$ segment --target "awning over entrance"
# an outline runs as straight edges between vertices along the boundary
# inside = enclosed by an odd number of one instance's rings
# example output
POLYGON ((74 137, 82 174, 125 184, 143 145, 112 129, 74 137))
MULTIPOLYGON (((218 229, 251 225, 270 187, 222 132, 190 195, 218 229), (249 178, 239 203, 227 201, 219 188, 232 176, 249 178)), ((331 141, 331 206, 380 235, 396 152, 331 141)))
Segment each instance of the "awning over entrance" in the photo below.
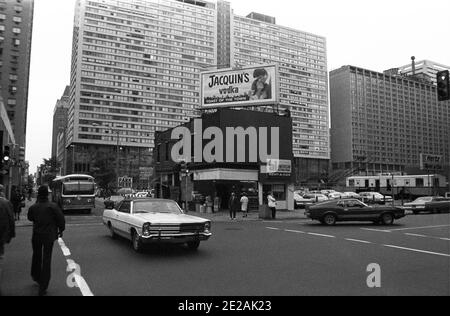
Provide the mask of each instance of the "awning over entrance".
POLYGON ((253 181, 258 182, 258 170, 232 169, 224 169, 219 168, 215 169, 198 170, 194 171, 194 181, 206 181, 217 180, 238 181, 253 181))

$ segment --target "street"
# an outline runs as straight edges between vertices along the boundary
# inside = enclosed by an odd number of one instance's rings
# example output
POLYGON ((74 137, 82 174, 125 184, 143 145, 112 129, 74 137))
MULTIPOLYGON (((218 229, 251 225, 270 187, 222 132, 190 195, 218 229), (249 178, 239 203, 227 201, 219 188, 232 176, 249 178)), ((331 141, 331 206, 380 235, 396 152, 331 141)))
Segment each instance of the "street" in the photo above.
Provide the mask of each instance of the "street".
MULTIPOLYGON (((213 221, 213 237, 208 241, 202 243, 196 253, 179 246, 150 246, 143 254, 135 253, 126 239, 113 240, 101 223, 101 206, 91 215, 66 215, 67 227, 62 240, 54 244, 52 275, 48 296, 77 296, 81 295, 110 296, 298 296, 323 295, 450 295, 450 218, 448 214, 430 215, 411 215, 398 221, 392 226, 379 226, 361 223, 345 223, 330 227, 325 227, 306 219, 231 221, 225 219, 213 221), (367 282, 370 272, 366 268, 371 264, 380 265, 380 288, 370 288, 367 282)), ((5 267, 2 285, 4 295, 36 295, 38 290, 29 276, 31 257, 31 226, 17 227, 17 236, 6 249, 5 267)))

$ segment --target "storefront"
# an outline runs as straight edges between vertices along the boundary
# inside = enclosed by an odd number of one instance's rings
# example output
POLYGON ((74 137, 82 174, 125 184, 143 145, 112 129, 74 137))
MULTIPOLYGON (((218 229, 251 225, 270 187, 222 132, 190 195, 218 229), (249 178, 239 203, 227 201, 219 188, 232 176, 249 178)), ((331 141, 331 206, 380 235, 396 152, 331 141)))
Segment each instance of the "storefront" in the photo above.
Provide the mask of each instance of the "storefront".
POLYGON ((257 210, 260 205, 267 204, 267 194, 272 191, 277 201, 277 208, 281 210, 294 210, 292 159, 292 119, 278 114, 244 110, 219 109, 214 113, 205 114, 201 117, 174 129, 162 132, 156 134, 155 163, 156 175, 164 186, 164 197, 170 197, 179 201, 181 205, 187 203, 190 209, 195 208, 194 204, 199 204, 214 200, 220 210, 228 210, 228 201, 232 192, 240 196, 244 193, 249 197, 251 210, 257 210), (174 153, 179 153, 179 157, 174 157, 174 153), (174 194, 178 194, 178 199, 174 198, 174 194), (212 155, 215 161, 210 161, 212 155))

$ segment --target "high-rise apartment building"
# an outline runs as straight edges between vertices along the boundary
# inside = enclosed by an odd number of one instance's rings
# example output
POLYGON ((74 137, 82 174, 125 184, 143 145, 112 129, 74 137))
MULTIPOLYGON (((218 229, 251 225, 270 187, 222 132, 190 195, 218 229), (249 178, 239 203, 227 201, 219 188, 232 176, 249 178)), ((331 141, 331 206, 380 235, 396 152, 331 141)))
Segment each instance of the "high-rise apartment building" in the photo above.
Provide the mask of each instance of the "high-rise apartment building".
POLYGON ((337 169, 351 169, 374 173, 397 171, 411 173, 420 172, 420 154, 441 155, 443 165, 448 165, 450 152, 450 109, 449 102, 438 102, 437 97, 436 86, 430 81, 425 81, 418 78, 381 73, 352 66, 345 66, 330 73, 331 111, 331 118, 332 124, 331 135, 332 159, 333 167, 337 169))
MULTIPOLYGON (((276 24, 276 18, 253 12, 245 17, 232 14, 229 24, 221 24, 218 28, 230 29, 230 50, 229 65, 277 64, 279 69, 279 82, 280 108, 289 109, 293 120, 293 150, 298 182, 317 181, 322 175, 327 173, 330 156, 329 129, 328 80, 326 41, 324 37, 282 26, 276 24)), ((218 12, 219 16, 226 17, 231 8, 223 5, 218 12)), ((217 64, 228 64, 222 60, 217 64)))
POLYGON ((201 1, 186 1, 144 0, 120 1, 78 0, 76 6, 73 47, 70 102, 67 139, 71 156, 75 162, 71 169, 76 172, 84 172, 92 167, 89 162, 100 158, 91 156, 101 151, 104 157, 119 157, 120 175, 135 176, 140 167, 149 166, 155 131, 168 129, 198 115, 200 87, 200 69, 216 63, 216 12, 214 4, 201 1), (118 147, 121 153, 112 154, 118 147))
MULTIPOLYGON (((2 97, 6 113, 11 125, 14 136, 15 144, 15 150, 18 151, 20 147, 25 147, 28 98, 29 74, 33 19, 34 0, 0 0, 0 94, 2 97)), ((0 130, 3 131, 3 146, 12 142, 6 129, 3 120, 0 120, 0 130)), ((18 168, 13 168, 11 176, 13 177, 12 184, 19 184, 19 177, 18 168)))
POLYGON ((259 64, 279 64, 281 108, 289 109, 294 122, 293 147, 297 168, 303 172, 300 178, 307 182, 308 177, 327 171, 330 156, 326 43, 325 38, 275 24, 275 19, 254 12, 247 17, 239 17, 233 13, 230 3, 225 1, 211 2, 199 0, 131 0, 127 1, 111 0, 77 0, 75 20, 68 132, 69 157, 76 161, 71 170, 78 171, 87 171, 91 166, 88 161, 95 151, 103 150, 111 156, 127 157, 126 161, 120 161, 120 171, 122 175, 147 163, 145 159, 137 159, 149 156, 154 144, 155 131, 169 129, 200 114, 200 72, 216 67, 221 68, 259 64), (123 148, 119 155, 113 154, 118 146, 123 148))

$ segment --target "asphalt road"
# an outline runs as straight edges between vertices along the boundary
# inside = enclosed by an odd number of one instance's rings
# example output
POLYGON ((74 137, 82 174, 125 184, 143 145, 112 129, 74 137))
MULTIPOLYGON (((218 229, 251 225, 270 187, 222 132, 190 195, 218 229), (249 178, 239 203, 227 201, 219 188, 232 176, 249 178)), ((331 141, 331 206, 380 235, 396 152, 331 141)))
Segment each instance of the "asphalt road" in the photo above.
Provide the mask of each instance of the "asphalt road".
MULTIPOLYGON (((179 246, 151 246, 142 254, 135 253, 126 239, 112 240, 101 223, 101 208, 89 216, 67 215, 67 229, 60 243, 55 243, 53 259, 52 279, 48 296, 108 295, 117 296, 296 296, 323 295, 450 295, 450 214, 408 216, 392 226, 377 226, 370 224, 339 224, 333 227, 325 227, 307 220, 263 221, 226 221, 213 223, 213 237, 194 252, 179 246), (378 264, 380 271, 381 288, 369 288, 367 281, 373 270, 367 271, 369 264, 378 264)), ((2 283, 3 295, 36 295, 38 290, 29 277, 31 257, 31 227, 18 227, 17 237, 6 249, 5 269, 2 283)))

